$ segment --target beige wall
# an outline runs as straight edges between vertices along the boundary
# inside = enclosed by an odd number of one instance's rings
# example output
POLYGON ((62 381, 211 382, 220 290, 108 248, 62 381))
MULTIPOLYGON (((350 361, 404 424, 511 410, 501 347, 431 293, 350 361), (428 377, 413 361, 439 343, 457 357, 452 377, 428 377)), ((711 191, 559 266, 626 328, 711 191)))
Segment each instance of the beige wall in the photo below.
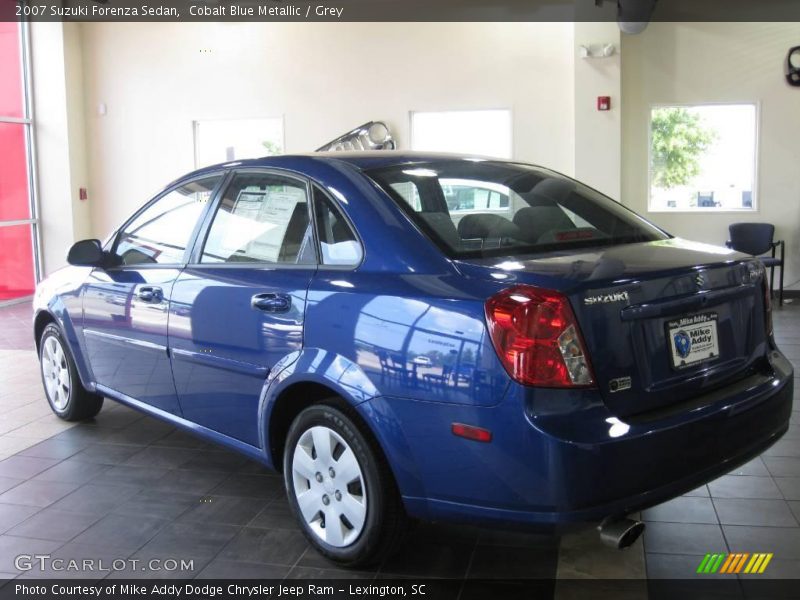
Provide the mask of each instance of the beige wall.
POLYGON ((512 108, 515 156, 571 173, 574 161, 573 94, 573 27, 572 23, 472 24, 341 23, 335 24, 98 24, 82 24, 87 134, 94 234, 103 236, 165 183, 193 168, 193 119, 284 116, 286 151, 308 151, 368 119, 386 119, 404 148, 409 142, 409 111, 490 108, 512 108), (99 102, 107 104, 106 116, 96 114, 99 102))
POLYGON ((639 36, 623 36, 622 79, 623 110, 622 199, 626 205, 643 214, 675 235, 721 245, 727 238, 729 223, 745 221, 769 222, 776 225, 778 237, 787 241, 787 284, 800 279, 800 185, 800 91, 785 82, 782 70, 788 48, 800 43, 800 23, 653 23, 639 36), (706 102, 757 102, 760 106, 758 176, 756 193, 757 211, 728 213, 648 213, 648 114, 652 103, 701 103, 706 102))
POLYGON ((621 82, 620 32, 616 22, 575 22, 574 50, 575 56, 574 83, 575 87, 575 141, 575 177, 617 200, 620 196, 621 158, 621 118, 622 113, 621 82), (587 46, 593 53, 599 54, 603 44, 613 44, 617 50, 612 56, 599 58, 581 58, 578 51, 581 45, 587 46), (597 96, 611 96, 611 111, 597 111, 597 96))

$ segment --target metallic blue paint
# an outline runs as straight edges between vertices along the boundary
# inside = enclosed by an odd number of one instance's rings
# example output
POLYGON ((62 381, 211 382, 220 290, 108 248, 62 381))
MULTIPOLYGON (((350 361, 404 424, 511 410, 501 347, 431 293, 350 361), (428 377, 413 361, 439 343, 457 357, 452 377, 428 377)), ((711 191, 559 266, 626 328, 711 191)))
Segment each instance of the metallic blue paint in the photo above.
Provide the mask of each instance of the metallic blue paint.
POLYGON ((344 399, 367 423, 387 458, 409 512, 424 518, 554 525, 621 515, 678 495, 744 462, 774 442, 788 426, 792 397, 793 369, 766 334, 761 287, 747 279, 746 258, 727 250, 676 239, 568 252, 462 260, 449 260, 361 170, 376 167, 419 164, 438 159, 434 155, 390 152, 366 155, 340 153, 277 157, 211 167, 175 182, 222 170, 263 168, 304 177, 326 189, 353 222, 366 253, 359 267, 214 267, 195 264, 202 233, 218 203, 218 195, 206 206, 183 264, 170 267, 95 269, 69 267, 40 284, 34 303, 37 315, 46 310, 61 324, 85 385, 117 400, 271 465, 269 426, 277 400, 298 383, 317 383, 344 399), (486 334, 484 303, 490 295, 519 283, 557 289, 568 296, 581 327, 597 379, 597 388, 574 390, 534 389, 511 381, 486 334), (675 374, 665 363, 664 324, 670 317, 709 309, 717 312, 722 360, 675 374), (282 293, 292 298, 285 313, 263 313, 250 307, 250 298, 257 293, 282 293), (453 421, 491 429, 493 442, 480 445, 450 434, 453 421), (162 287, 164 300, 145 304, 135 297, 142 285, 162 287), (591 302, 594 296, 624 291, 628 302, 591 302), (630 389, 611 392, 611 379, 633 375, 630 389))

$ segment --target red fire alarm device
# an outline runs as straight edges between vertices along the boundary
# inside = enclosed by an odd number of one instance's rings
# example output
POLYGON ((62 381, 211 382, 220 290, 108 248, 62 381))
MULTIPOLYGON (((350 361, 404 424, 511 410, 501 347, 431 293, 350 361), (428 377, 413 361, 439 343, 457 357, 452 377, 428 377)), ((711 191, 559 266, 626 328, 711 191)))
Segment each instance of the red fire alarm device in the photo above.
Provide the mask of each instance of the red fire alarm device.
POLYGON ((88 193, 86 188, 79 188, 79 200, 84 201, 88 200, 88 193))
POLYGON ((610 110, 610 96, 597 96, 597 111, 606 111, 610 110))

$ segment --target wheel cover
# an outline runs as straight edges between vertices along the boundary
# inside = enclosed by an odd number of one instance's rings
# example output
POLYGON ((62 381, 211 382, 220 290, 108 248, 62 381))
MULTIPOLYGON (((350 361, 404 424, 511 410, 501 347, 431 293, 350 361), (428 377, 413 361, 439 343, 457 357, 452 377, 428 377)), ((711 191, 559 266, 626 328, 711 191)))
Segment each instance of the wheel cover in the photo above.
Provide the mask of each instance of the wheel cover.
POLYGON ((41 366, 45 390, 49 400, 57 410, 62 411, 66 408, 69 400, 71 387, 71 379, 66 355, 60 341, 54 336, 50 336, 45 340, 41 359, 41 366))
POLYGON ((334 547, 345 547, 355 542, 363 530, 367 514, 367 491, 362 470, 354 452, 343 438, 333 430, 323 426, 312 426, 301 435, 295 447, 291 466, 293 483, 293 490, 302 517, 312 532, 323 542, 334 547))

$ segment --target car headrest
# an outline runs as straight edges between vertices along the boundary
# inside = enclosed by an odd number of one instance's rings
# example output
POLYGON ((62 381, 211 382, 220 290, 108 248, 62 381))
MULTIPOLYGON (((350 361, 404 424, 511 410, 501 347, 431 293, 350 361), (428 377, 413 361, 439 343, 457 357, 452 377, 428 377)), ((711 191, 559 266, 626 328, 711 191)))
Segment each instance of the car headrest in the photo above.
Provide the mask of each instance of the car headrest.
POLYGON ((520 209, 514 216, 514 223, 520 230, 523 239, 533 242, 537 242, 547 232, 570 229, 574 229, 575 225, 562 209, 557 206, 532 206, 520 209))
POLYGON ((463 217, 458 224, 458 234, 461 239, 492 239, 509 237, 512 238, 520 239, 520 232, 518 227, 509 220, 499 215, 491 214, 471 214, 463 217))
POLYGON ((575 184, 568 180, 549 177, 544 179, 534 186, 532 190, 526 195, 526 199, 531 206, 555 206, 564 202, 575 190, 575 184))

